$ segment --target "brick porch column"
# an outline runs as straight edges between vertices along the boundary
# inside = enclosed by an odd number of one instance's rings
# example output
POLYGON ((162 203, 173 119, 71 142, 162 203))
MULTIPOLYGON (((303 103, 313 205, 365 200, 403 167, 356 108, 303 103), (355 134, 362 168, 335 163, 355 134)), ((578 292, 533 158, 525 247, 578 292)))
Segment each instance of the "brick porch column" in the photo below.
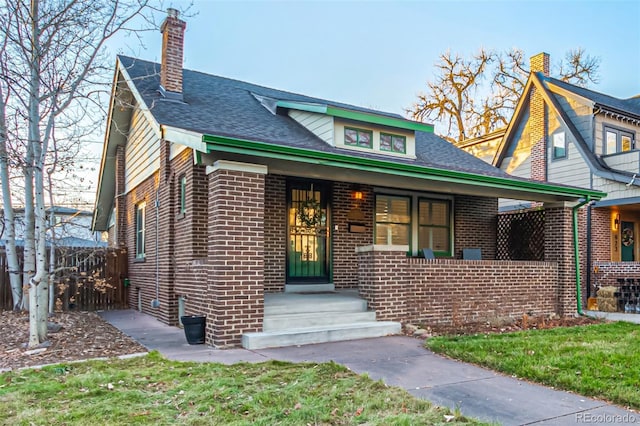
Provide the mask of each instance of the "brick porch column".
POLYGON ((358 256, 358 289, 361 296, 367 301, 368 307, 376 312, 376 319, 381 320, 402 321, 407 319, 407 293, 408 283, 406 278, 408 245, 370 245, 356 248, 358 256))
POLYGON ((572 208, 563 204, 545 204, 545 261, 556 262, 558 266, 557 293, 557 298, 556 313, 560 315, 573 315, 577 312, 575 288, 576 283, 575 276, 575 268, 572 226, 572 208))
POLYGON ((264 307, 264 211, 266 166, 219 160, 213 166, 207 167, 209 187, 209 198, 208 257, 209 273, 206 292, 207 320, 206 343, 219 347, 231 347, 240 345, 242 333, 260 331, 262 327, 264 307))

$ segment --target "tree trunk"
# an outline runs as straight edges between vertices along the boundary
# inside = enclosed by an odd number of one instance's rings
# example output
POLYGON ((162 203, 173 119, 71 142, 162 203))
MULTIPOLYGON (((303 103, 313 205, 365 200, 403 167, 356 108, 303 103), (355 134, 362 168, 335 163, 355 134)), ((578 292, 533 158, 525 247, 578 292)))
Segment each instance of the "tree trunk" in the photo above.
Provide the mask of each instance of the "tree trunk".
POLYGON ((30 280, 30 289, 34 294, 29 298, 34 304, 30 306, 30 331, 29 346, 31 347, 45 341, 47 336, 47 318, 48 298, 47 289, 48 283, 46 265, 46 221, 44 203, 43 172, 44 156, 42 137, 40 133, 40 106, 39 102, 40 90, 40 59, 39 0, 31 0, 31 24, 32 30, 30 67, 29 104, 29 144, 32 149, 33 159, 33 174, 35 194, 35 201, 32 206, 34 214, 33 241, 35 248, 35 274, 30 280))
POLYGON ((19 311, 22 307, 22 299, 23 293, 20 267, 16 248, 15 235, 15 221, 11 195, 8 166, 7 137, 5 98, 2 89, 0 85, 0 182, 2 189, 2 200, 4 208, 3 210, 5 226, 5 246, 11 290, 12 290, 12 306, 14 311, 19 311))

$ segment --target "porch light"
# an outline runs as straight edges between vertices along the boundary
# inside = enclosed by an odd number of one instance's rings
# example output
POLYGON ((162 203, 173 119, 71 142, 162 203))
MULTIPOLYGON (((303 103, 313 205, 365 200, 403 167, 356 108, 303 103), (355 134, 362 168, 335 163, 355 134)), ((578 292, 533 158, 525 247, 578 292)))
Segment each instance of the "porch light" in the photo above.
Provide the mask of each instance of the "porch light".
POLYGON ((620 215, 621 214, 617 213, 614 215, 613 228, 612 226, 613 231, 617 231, 619 229, 620 219, 620 215))
POLYGON ((353 193, 353 198, 358 201, 361 201, 363 198, 363 192, 358 190, 354 190, 353 193))

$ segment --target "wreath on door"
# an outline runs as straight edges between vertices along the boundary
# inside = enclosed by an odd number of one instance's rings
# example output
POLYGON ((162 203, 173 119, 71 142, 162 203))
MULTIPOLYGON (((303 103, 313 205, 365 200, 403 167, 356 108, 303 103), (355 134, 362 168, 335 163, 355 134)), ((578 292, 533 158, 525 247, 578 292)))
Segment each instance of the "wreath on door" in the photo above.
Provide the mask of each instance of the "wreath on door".
POLYGON ((298 218, 303 226, 309 228, 313 228, 318 226, 322 224, 324 219, 324 213, 319 202, 314 198, 309 198, 301 203, 299 207, 298 214, 298 218))
POLYGON ((627 247, 632 245, 634 243, 633 230, 632 228, 625 228, 622 233, 622 244, 627 247))

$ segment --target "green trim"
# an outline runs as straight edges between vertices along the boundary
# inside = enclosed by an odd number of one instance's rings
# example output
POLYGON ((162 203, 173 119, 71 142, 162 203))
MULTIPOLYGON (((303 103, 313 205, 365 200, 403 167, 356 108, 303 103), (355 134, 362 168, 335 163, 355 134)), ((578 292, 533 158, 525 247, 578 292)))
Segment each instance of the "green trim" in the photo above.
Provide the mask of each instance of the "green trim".
POLYGON ((379 140, 380 151, 397 153, 406 154, 406 148, 407 144, 406 141, 406 137, 402 135, 393 134, 384 132, 380 132, 380 142, 379 140), (401 151, 396 150, 394 144, 394 138, 403 138, 403 150, 401 151), (390 148, 385 150, 382 146, 382 139, 384 135, 390 137, 390 148))
POLYGON ((373 131, 369 130, 352 127, 348 127, 344 126, 344 142, 345 146, 349 146, 373 149, 373 131), (347 141, 347 131, 352 131, 356 132, 356 140, 355 144, 349 143, 347 141), (360 134, 367 134, 369 137, 369 141, 368 145, 361 144, 360 139, 361 141, 360 134))
POLYGON ((424 248, 431 248, 424 245, 420 246, 420 231, 421 227, 436 229, 446 229, 447 231, 449 249, 447 251, 437 250, 433 250, 435 254, 439 254, 442 256, 453 256, 454 228, 453 205, 452 200, 447 199, 431 198, 423 196, 419 196, 417 202, 417 217, 418 239, 418 243, 419 247, 417 247, 418 251, 422 250, 424 248), (421 224, 420 220, 421 216, 420 211, 420 202, 423 201, 431 204, 436 203, 441 203, 446 205, 447 211, 447 225, 421 224))
POLYGON ((329 152, 325 152, 274 144, 204 134, 202 139, 207 145, 207 152, 222 152, 235 153, 268 158, 281 159, 301 162, 309 164, 332 166, 364 171, 381 172, 401 176, 493 188, 519 190, 540 194, 578 198, 590 197, 593 201, 603 199, 607 194, 603 192, 580 188, 570 188, 547 183, 526 181, 503 177, 489 176, 465 172, 440 169, 418 165, 394 162, 329 152))
POLYGON ((580 257, 579 245, 578 226, 578 219, 577 215, 578 209, 591 201, 588 197, 572 208, 572 228, 574 251, 574 263, 575 271, 576 293, 577 313, 583 316, 581 288, 580 257))
POLYGON ((399 128, 410 130, 433 133, 434 129, 434 125, 397 118, 371 113, 352 110, 320 104, 289 101, 281 101, 276 102, 277 107, 293 109, 297 110, 323 114, 346 119, 399 128))

